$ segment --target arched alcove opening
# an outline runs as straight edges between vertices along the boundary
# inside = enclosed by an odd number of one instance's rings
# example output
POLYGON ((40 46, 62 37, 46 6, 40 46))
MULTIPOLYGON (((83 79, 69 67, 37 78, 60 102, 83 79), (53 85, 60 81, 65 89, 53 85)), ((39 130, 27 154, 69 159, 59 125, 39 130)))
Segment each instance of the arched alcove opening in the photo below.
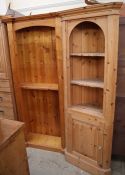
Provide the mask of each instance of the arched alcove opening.
POLYGON ((85 107, 86 106, 94 109, 97 108, 102 110, 103 106, 103 98, 104 76, 104 69, 105 47, 105 39, 104 34, 101 28, 96 24, 92 22, 87 21, 79 24, 72 30, 69 40, 70 65, 71 93, 71 105, 76 105, 81 107, 85 107))

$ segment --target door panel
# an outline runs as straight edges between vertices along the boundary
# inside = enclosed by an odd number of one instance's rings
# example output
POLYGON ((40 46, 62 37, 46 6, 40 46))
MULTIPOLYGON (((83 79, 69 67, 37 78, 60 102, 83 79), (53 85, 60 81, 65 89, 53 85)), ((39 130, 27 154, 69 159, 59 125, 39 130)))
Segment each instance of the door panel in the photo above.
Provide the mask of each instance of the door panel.
POLYGON ((73 150, 80 153, 80 154, 84 154, 83 155, 93 159, 96 160, 97 160, 97 154, 98 138, 98 132, 96 127, 82 122, 73 120, 73 131, 72 129, 73 135, 73 150))
POLYGON ((103 129, 98 126, 97 123, 89 123, 83 120, 81 120, 81 115, 79 118, 78 114, 76 118, 75 114, 69 114, 67 117, 67 139, 67 150, 72 154, 77 157, 79 155, 80 158, 82 159, 86 159, 86 160, 95 162, 95 164, 101 167, 103 159, 102 161, 103 141, 103 129))

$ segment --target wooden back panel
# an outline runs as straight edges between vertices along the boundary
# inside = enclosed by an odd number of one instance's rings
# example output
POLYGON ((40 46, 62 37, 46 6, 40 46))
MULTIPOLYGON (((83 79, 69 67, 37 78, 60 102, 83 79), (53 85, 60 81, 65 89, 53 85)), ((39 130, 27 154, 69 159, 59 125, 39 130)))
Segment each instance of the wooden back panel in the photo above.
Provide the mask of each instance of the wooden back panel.
POLYGON ((70 37, 70 48, 71 52, 87 52, 92 53, 90 52, 99 53, 97 52, 103 53, 105 50, 105 40, 103 32, 99 26, 94 23, 90 22, 83 22, 76 26, 73 30, 70 37))
POLYGON ((17 63, 18 75, 20 79, 18 80, 20 88, 16 92, 17 94, 20 89, 23 103, 22 105, 24 112, 22 112, 22 119, 27 125, 27 130, 28 132, 44 134, 58 136, 60 136, 60 124, 59 103, 58 88, 54 90, 44 89, 40 90, 37 86, 41 87, 41 83, 45 85, 45 87, 47 83, 50 86, 58 84, 57 63, 56 53, 55 34, 55 28, 51 27, 38 27, 30 27, 26 28, 16 31, 16 43, 18 59, 17 63), (33 88, 35 83, 37 89, 33 88), (27 85, 30 84, 30 90, 27 85))
POLYGON ((42 82, 43 83, 56 83, 58 82, 57 73, 57 66, 55 48, 55 32, 54 28, 50 27, 31 27, 29 28, 23 29, 16 32, 17 43, 18 55, 18 67, 20 70, 20 79, 21 83, 23 82, 38 83, 42 82))
POLYGON ((25 116, 25 119, 28 124, 29 124, 28 127, 29 132, 56 136, 60 136, 60 121, 58 96, 58 92, 54 91, 49 91, 31 90, 23 90, 23 93, 22 91, 24 101, 25 111, 27 111, 27 116, 25 116))

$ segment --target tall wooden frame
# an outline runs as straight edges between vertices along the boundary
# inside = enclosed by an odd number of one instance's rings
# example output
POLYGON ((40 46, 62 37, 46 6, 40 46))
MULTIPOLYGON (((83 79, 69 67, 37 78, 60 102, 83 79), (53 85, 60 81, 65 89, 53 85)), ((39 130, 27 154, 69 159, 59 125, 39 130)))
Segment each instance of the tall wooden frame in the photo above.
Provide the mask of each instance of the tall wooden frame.
POLYGON ((93 174, 110 174, 111 172, 110 166, 112 143, 112 136, 114 116, 116 89, 117 66, 118 48, 119 19, 119 11, 122 3, 109 3, 111 4, 99 5, 71 10, 63 13, 62 17, 63 29, 63 48, 64 68, 65 106, 66 128, 66 149, 65 154, 68 161, 93 174))
POLYGON ((26 131, 27 141, 28 145, 35 147, 48 149, 52 150, 61 151, 64 146, 64 132, 63 93, 63 70, 62 63, 61 30, 61 19, 56 15, 47 14, 49 15, 37 15, 29 17, 21 17, 16 19, 10 18, 4 20, 7 24, 10 50, 12 70, 16 100, 18 112, 18 120, 25 122, 26 126, 26 131), (29 69, 28 64, 32 65, 32 69, 29 69), (34 112, 34 118, 32 113, 30 111, 34 112), (33 61, 34 57, 37 60, 33 61), (32 134, 30 130, 34 131, 32 134), (35 70, 37 73, 32 72, 35 70), (24 107, 27 106, 28 110, 24 107), (28 72, 25 74, 26 70, 28 72), (39 104, 40 108, 38 109, 39 104), (44 71, 42 74, 42 70, 44 71), (26 80, 26 76, 28 77, 26 80), (28 102, 28 98, 30 99, 28 102), (50 108, 47 110, 46 108, 50 108))

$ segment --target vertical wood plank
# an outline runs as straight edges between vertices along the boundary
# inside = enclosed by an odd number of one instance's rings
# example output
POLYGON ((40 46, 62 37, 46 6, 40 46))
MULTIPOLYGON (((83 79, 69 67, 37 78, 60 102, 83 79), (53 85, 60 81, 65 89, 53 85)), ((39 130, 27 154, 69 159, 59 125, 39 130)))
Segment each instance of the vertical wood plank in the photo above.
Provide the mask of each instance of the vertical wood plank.
POLYGON ((59 101, 60 117, 61 130, 62 144, 63 149, 65 146, 65 129, 64 114, 64 90, 63 75, 63 64, 62 49, 62 35, 61 22, 61 18, 57 17, 56 20, 55 30, 56 40, 56 51, 57 63, 58 77, 59 93, 59 101))

